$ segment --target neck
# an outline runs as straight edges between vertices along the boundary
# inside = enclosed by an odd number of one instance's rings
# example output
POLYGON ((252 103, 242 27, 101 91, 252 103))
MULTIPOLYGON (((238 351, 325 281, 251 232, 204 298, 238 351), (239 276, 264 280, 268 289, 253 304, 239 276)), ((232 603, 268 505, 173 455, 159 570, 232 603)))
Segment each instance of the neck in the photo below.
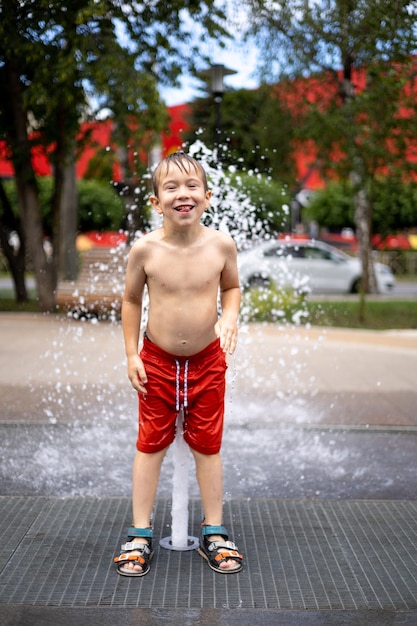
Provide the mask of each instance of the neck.
POLYGON ((194 242, 199 239, 203 231, 204 227, 199 223, 198 223, 187 228, 181 229, 172 228, 171 224, 164 224, 163 227, 165 238, 173 243, 184 244, 189 244, 194 242))

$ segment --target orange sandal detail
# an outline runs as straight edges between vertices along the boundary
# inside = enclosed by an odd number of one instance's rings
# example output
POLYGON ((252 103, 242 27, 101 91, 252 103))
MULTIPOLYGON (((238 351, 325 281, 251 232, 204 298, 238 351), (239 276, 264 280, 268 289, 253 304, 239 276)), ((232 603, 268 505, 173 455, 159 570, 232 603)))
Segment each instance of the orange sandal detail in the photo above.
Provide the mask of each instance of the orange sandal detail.
POLYGON ((228 532, 224 526, 215 526, 203 525, 200 538, 200 546, 198 550, 199 554, 205 559, 212 570, 224 574, 232 574, 240 572, 243 567, 243 555, 239 553, 235 544, 228 540, 228 532), (230 559, 236 561, 236 567, 230 568, 221 568, 220 564, 230 559), (225 541, 210 541, 209 537, 215 535, 220 535, 225 541))
POLYGON ((117 567, 117 573, 124 576, 133 577, 140 577, 146 575, 150 570, 150 562, 153 556, 152 543, 153 531, 149 528, 136 528, 132 526, 128 532, 128 539, 144 539, 147 541, 129 541, 121 546, 122 553, 113 559, 117 567), (128 563, 132 563, 141 567, 142 571, 137 571, 123 566, 128 563))

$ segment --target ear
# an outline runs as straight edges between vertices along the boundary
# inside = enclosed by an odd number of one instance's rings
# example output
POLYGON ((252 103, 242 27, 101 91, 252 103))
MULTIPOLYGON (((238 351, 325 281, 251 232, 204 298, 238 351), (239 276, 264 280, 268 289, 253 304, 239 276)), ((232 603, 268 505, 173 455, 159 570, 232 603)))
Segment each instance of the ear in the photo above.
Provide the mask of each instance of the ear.
POLYGON ((150 196, 150 201, 154 208, 157 212, 158 214, 162 214, 162 210, 160 206, 159 199, 155 196, 150 196))
POLYGON ((205 194, 206 202, 205 210, 207 210, 210 206, 210 201, 212 196, 212 192, 211 190, 207 190, 205 194))

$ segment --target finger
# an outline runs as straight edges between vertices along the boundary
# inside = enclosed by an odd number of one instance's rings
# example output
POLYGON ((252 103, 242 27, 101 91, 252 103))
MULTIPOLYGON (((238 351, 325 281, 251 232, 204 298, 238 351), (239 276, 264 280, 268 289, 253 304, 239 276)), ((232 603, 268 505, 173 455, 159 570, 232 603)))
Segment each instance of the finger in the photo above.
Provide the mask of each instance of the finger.
POLYGON ((225 351, 227 350, 230 340, 228 331, 224 331, 220 336, 220 347, 225 351))
POLYGON ((230 351, 230 350, 232 343, 232 335, 229 333, 227 333, 224 337, 223 343, 221 347, 222 347, 223 351, 226 352, 230 351))
POLYGON ((146 392, 145 383, 146 385, 147 380, 141 380, 139 373, 136 372, 136 373, 128 377, 131 383, 131 384, 135 390, 142 393, 146 392))
POLYGON ((237 339, 236 335, 232 335, 229 342, 228 348, 228 352, 229 354, 233 354, 235 350, 237 343, 237 339))
POLYGON ((137 381, 131 381, 131 383, 133 387, 137 392, 142 394, 146 394, 146 388, 144 385, 137 381))

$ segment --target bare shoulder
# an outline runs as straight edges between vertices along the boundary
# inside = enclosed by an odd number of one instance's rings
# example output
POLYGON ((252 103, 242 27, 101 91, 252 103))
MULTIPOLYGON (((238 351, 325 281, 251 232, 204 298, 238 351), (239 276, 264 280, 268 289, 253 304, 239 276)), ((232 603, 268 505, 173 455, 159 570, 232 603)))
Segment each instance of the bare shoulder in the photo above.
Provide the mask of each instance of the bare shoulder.
POLYGON ((133 256, 142 255, 146 254, 148 250, 152 247, 152 244, 161 240, 161 233, 162 229, 157 229, 138 238, 132 245, 130 254, 133 256))
POLYGON ((211 228, 206 228, 206 232, 207 242, 209 242, 228 253, 237 249, 234 241, 230 235, 221 231, 216 230, 211 228))

